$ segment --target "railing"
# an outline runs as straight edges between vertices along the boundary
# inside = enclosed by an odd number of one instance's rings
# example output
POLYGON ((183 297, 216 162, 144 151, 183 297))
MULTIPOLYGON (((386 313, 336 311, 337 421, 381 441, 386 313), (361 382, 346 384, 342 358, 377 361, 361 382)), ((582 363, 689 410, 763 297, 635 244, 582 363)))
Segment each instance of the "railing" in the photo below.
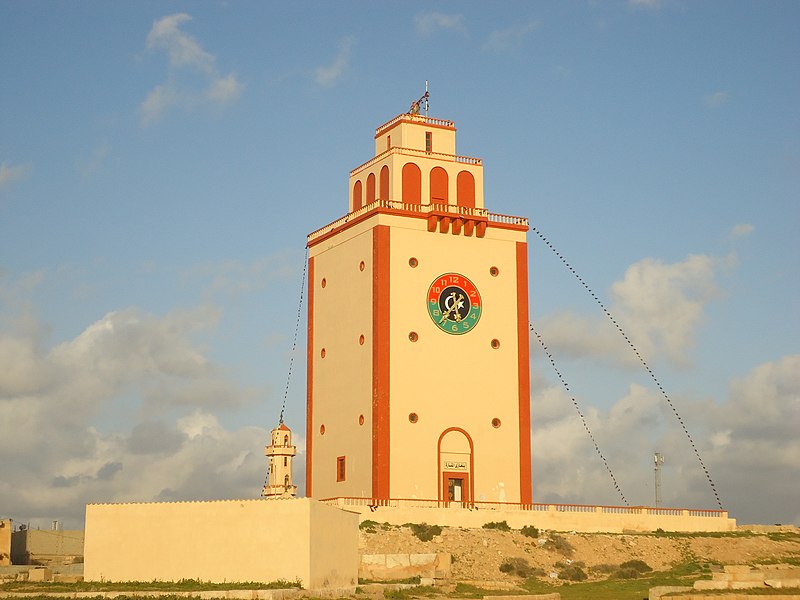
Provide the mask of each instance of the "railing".
POLYGON ((394 146, 350 171, 350 176, 352 177, 361 171, 382 160, 391 154, 403 154, 428 158, 435 158, 438 160, 473 165, 482 165, 482 159, 478 158, 434 152, 428 152, 424 150, 394 146))
POLYGON ((492 502, 486 501, 453 501, 403 498, 381 499, 358 497, 333 497, 319 500, 323 503, 336 506, 357 506, 368 507, 374 510, 382 507, 397 508, 446 508, 450 506, 461 506, 471 509, 494 510, 548 511, 574 513, 591 513, 672 516, 685 516, 719 518, 727 518, 728 513, 724 510, 673 508, 637 506, 614 506, 571 504, 527 503, 492 502))
POLYGON ((446 127, 455 128, 455 123, 452 121, 430 117, 424 115, 405 113, 395 117, 377 128, 376 129, 376 138, 385 130, 396 124, 397 122, 405 120, 446 127))
POLYGON ((491 213, 484 208, 472 208, 448 204, 417 204, 391 200, 377 200, 356 210, 311 233, 307 237, 307 242, 311 243, 316 239, 368 213, 378 210, 385 210, 416 214, 423 216, 433 213, 445 213, 460 217, 484 219, 491 223, 528 227, 528 218, 491 213))

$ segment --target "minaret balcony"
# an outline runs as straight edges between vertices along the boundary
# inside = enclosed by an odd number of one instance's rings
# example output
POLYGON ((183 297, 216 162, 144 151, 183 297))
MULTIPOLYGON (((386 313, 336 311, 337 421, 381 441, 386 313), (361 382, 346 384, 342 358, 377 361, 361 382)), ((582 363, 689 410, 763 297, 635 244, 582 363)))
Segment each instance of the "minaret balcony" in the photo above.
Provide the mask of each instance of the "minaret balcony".
POLYGON ((296 446, 265 446, 265 456, 292 456, 296 455, 296 446))

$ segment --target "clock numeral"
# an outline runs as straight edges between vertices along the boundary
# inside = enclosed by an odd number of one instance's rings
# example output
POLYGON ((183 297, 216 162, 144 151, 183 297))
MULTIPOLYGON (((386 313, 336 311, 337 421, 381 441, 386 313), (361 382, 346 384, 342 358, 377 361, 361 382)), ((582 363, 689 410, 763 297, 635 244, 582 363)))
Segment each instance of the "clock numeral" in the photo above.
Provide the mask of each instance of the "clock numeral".
POLYGON ((451 326, 451 330, 455 332, 459 331, 458 330, 458 325, 455 324, 451 326))
POLYGON ((437 316, 435 317, 441 316, 441 311, 437 309, 435 310, 433 310, 433 316, 437 316))

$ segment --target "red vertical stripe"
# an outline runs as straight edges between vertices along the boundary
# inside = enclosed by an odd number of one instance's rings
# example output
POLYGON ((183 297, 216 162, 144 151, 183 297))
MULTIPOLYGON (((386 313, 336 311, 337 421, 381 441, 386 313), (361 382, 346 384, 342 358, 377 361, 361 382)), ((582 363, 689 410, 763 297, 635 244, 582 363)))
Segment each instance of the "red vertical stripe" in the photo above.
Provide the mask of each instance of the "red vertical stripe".
POLYGON ((517 242, 516 247, 517 277, 518 349, 519 413, 520 479, 520 501, 524 503, 532 503, 531 459, 530 400, 529 324, 528 297, 528 267, 527 242, 517 242))
POLYGON ((390 292, 390 227, 378 224, 373 230, 373 303, 372 308, 373 324, 372 371, 372 498, 390 499, 390 417, 389 376, 390 342, 389 338, 390 292))
POLYGON ((314 266, 314 258, 310 256, 308 264, 308 306, 307 329, 307 406, 306 429, 306 497, 312 497, 313 429, 314 422, 313 415, 313 383, 314 329, 314 287, 315 283, 314 266))

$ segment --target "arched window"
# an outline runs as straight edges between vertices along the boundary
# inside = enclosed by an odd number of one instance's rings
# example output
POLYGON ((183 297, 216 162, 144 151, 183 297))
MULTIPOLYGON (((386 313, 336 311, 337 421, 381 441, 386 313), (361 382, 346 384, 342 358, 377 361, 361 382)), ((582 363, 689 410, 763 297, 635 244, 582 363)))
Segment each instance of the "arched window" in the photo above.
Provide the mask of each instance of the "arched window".
POLYGON ((376 196, 375 195, 375 177, 374 173, 370 173, 367 179, 366 190, 366 205, 368 205, 375 201, 376 196))
POLYGON ((380 171, 379 190, 379 199, 384 200, 389 200, 389 170, 388 166, 384 165, 380 171))
POLYGON ((457 176, 457 205, 461 207, 470 208, 475 208, 475 183, 474 176, 468 171, 460 171, 457 176))
POLYGON ((403 166, 402 173, 402 202, 409 204, 421 204, 421 183, 422 185, 420 168, 415 163, 407 163, 403 166))
POLYGON ((287 433, 284 437, 284 446, 288 446, 289 444, 289 437, 287 433))
POLYGON ((288 465, 288 457, 284 457, 284 467, 287 467, 288 465))
POLYGON ((430 204, 448 204, 448 176, 446 171, 441 167, 436 167, 432 168, 430 175, 430 204))
POLYGON ((287 489, 289 486, 289 476, 287 473, 284 478, 284 485, 287 489))
POLYGON ((360 180, 355 182, 353 190, 353 211, 359 210, 362 206, 362 184, 360 180))

